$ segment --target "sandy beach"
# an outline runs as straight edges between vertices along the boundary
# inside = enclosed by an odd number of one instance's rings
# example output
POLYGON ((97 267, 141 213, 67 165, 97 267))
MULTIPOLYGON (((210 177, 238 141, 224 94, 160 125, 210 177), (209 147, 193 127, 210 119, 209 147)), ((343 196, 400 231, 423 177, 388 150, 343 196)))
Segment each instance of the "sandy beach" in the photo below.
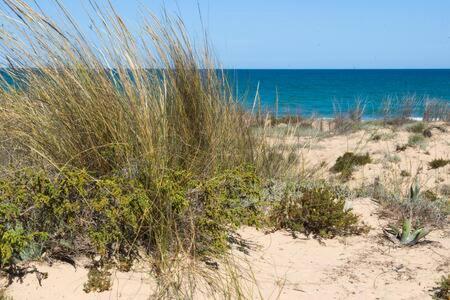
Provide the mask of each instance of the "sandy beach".
MULTIPOLYGON (((368 197, 356 197, 348 200, 353 210, 370 229, 366 235, 325 239, 316 239, 299 234, 295 239, 288 231, 269 232, 249 227, 243 227, 237 231, 250 247, 243 252, 234 247, 233 252, 244 281, 252 298, 276 299, 426 299, 438 278, 450 270, 450 228, 447 221, 443 227, 435 229, 427 236, 424 242, 411 247, 399 247, 384 237, 382 229, 392 221, 377 201, 368 197)), ((329 171, 336 158, 346 152, 351 151, 370 154, 373 162, 357 169, 351 179, 343 184, 354 190, 372 183, 376 178, 388 186, 397 185, 406 188, 412 183, 412 177, 399 175, 403 169, 410 174, 417 174, 424 188, 438 191, 450 183, 450 165, 436 169, 428 169, 428 163, 436 157, 450 158, 450 126, 440 123, 432 125, 438 127, 431 130, 432 136, 421 146, 409 147, 404 151, 396 151, 396 145, 406 144, 411 133, 404 128, 381 128, 376 126, 346 134, 320 137, 316 136, 304 136, 276 141, 289 144, 298 143, 298 152, 308 169, 314 169, 317 176, 332 180, 336 175, 329 171), (382 139, 374 141, 375 135, 381 135, 382 139)), ((40 271, 48 273, 48 278, 43 280, 41 287, 33 274, 26 275, 22 282, 15 280, 5 291, 16 299, 147 299, 156 285, 147 266, 135 267, 127 273, 112 270, 112 288, 102 293, 84 293, 83 286, 89 271, 82 266, 88 261, 77 261, 77 268, 57 261, 52 267, 45 263, 33 263, 40 271)), ((198 298, 209 298, 203 295, 198 298)))

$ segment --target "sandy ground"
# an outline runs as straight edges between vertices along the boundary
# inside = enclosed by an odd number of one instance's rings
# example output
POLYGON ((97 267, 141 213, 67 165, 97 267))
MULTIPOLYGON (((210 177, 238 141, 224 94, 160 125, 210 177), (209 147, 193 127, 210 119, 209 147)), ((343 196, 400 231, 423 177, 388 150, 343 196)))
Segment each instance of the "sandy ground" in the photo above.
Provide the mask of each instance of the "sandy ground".
POLYGON ((369 199, 356 199, 353 204, 354 211, 362 216, 372 229, 367 236, 362 236, 324 240, 322 244, 313 239, 300 238, 294 239, 286 232, 276 232, 267 235, 251 228, 242 229, 241 233, 243 237, 257 243, 260 248, 251 251, 247 258, 248 263, 254 273, 264 299, 334 299, 430 299, 430 288, 435 287, 435 281, 450 271, 450 236, 448 231, 439 230, 431 233, 424 244, 403 248, 396 247, 381 236, 381 229, 387 221, 378 219, 376 204, 369 199))
MULTIPOLYGON (((441 275, 450 273, 450 227, 432 231, 425 242, 412 247, 398 248, 382 237, 382 228, 390 221, 380 217, 376 203, 367 198, 353 199, 352 208, 372 228, 367 235, 319 241, 301 236, 295 239, 287 232, 280 231, 268 234, 251 228, 241 228, 238 233, 252 245, 247 254, 234 250, 243 274, 252 274, 257 285, 250 283, 252 298, 258 299, 430 299, 430 290, 441 275)), ((408 148, 402 152, 395 152, 396 145, 406 144, 410 133, 403 130, 380 129, 376 128, 327 138, 307 137, 293 138, 286 143, 298 145, 298 153, 303 159, 304 166, 311 168, 326 164, 315 171, 317 175, 329 178, 335 176, 328 171, 338 157, 347 151, 370 153, 374 163, 358 168, 347 185, 353 188, 371 184, 377 176, 384 183, 406 190, 417 172, 422 187, 438 191, 444 184, 450 184, 450 165, 434 170, 428 169, 428 162, 435 158, 450 159, 450 134, 447 125, 447 132, 432 129, 433 136, 427 139, 425 146, 408 148), (373 134, 380 134, 384 137, 378 141, 372 140, 373 134), (399 176, 402 170, 408 171, 412 176, 399 176)), ((136 269, 129 273, 113 272, 113 288, 109 292, 85 294, 82 287, 87 278, 87 270, 80 264, 76 269, 67 264, 57 263, 50 267, 44 264, 36 264, 39 270, 48 273, 48 278, 42 281, 41 287, 33 274, 24 277, 23 282, 14 281, 7 289, 7 294, 16 299, 149 299, 155 284, 146 269, 136 269)))
MULTIPOLYGON (((356 213, 360 214, 372 228, 368 235, 320 241, 301 237, 294 239, 289 233, 281 231, 269 234, 250 228, 242 228, 239 234, 253 245, 247 254, 235 250, 242 269, 242 274, 253 274, 257 287, 253 286, 251 294, 254 299, 423 299, 430 298, 430 290, 441 275, 447 274, 450 270, 450 231, 435 230, 427 237, 427 242, 411 247, 398 248, 381 236, 381 228, 387 223, 376 215, 377 207, 373 201, 364 198, 354 200, 353 206, 356 213)), ((83 290, 83 285, 87 278, 87 270, 81 266, 76 269, 67 264, 58 263, 50 267, 43 264, 37 264, 40 271, 48 272, 48 279, 43 280, 40 287, 35 275, 27 275, 22 283, 15 281, 7 290, 9 295, 16 299, 148 299, 152 293, 153 281, 145 270, 135 270, 129 273, 113 272, 113 289, 107 292, 86 294, 83 290)))
POLYGON ((79 261, 76 268, 68 264, 62 263, 56 263, 51 266, 41 263, 34 264, 39 271, 48 273, 48 278, 41 281, 42 286, 40 286, 36 277, 34 274, 30 274, 23 278, 23 282, 15 280, 13 284, 7 288, 7 295, 13 297, 13 299, 71 299, 69 300, 83 299, 148 299, 154 288, 154 282, 150 277, 148 270, 134 270, 130 272, 124 273, 116 271, 112 271, 113 286, 111 290, 101 293, 84 293, 83 288, 84 284, 87 280, 88 269, 83 267, 85 261, 79 261))
POLYGON ((362 154, 369 153, 372 163, 357 168, 352 178, 346 185, 353 188, 373 183, 376 176, 386 185, 402 186, 405 191, 412 181, 417 173, 421 189, 438 188, 443 185, 450 184, 450 163, 445 167, 432 170, 428 166, 429 162, 437 158, 450 159, 450 126, 440 123, 433 124, 444 128, 447 132, 443 132, 436 128, 431 129, 432 136, 425 139, 423 144, 413 147, 407 147, 405 151, 396 151, 397 145, 405 145, 412 134, 404 129, 395 129, 375 127, 345 134, 328 137, 314 136, 284 138, 280 140, 275 139, 274 143, 282 143, 292 146, 300 157, 302 168, 315 169, 316 175, 328 178, 336 176, 329 171, 338 157, 349 151, 362 154), (411 176, 400 177, 401 170, 408 172, 411 176), (382 138, 378 141, 372 140, 377 134, 382 138))

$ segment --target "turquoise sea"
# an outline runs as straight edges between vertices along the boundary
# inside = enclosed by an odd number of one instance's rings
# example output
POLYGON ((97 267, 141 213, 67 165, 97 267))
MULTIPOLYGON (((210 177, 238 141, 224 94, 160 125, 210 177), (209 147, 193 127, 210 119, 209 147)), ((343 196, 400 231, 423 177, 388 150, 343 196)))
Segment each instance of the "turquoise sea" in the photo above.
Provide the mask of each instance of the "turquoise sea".
MULTIPOLYGON (((374 118, 379 116, 380 105, 384 99, 390 98, 394 102, 403 97, 415 96, 418 102, 423 102, 430 98, 450 102, 450 69, 418 69, 392 70, 387 70, 226 70, 227 74, 236 92, 244 102, 247 109, 252 109, 256 91, 259 83, 259 94, 263 110, 275 112, 275 100, 278 93, 278 114, 300 114, 308 116, 314 114, 325 117, 333 116, 334 106, 344 112, 354 106, 356 100, 362 100, 365 104, 365 118, 374 118)), ((416 105, 414 115, 420 117, 423 111, 423 105, 416 105)))
MULTIPOLYGON (((322 117, 329 117, 333 116, 335 109, 345 112, 355 106, 356 101, 363 101, 365 105, 364 118, 375 118, 380 116, 380 107, 384 99, 390 98, 394 103, 403 97, 415 96, 419 104, 415 107, 414 115, 418 117, 422 116, 423 110, 423 103, 429 99, 435 99, 450 102, 450 69, 361 70, 250 70, 240 69, 236 70, 225 70, 226 74, 233 89, 248 110, 252 109, 257 90, 262 110, 276 113, 276 101, 278 97, 278 115, 297 114, 308 116, 315 114, 322 117)), ((5 71, 0 69, 0 76, 5 76, 5 71)), ((11 84, 11 78, 6 80, 11 84)))

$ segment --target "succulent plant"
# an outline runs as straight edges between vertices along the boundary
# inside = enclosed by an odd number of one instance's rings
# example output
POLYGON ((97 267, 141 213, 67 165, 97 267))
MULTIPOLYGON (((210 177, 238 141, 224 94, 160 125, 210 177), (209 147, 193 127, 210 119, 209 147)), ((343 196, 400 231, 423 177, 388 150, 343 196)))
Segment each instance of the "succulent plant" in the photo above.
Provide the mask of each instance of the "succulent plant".
POLYGON ((399 244, 403 246, 412 246, 424 239, 426 235, 430 233, 430 230, 426 228, 422 228, 414 230, 412 228, 412 224, 411 219, 406 219, 403 223, 402 229, 398 229, 397 227, 391 226, 383 230, 386 237, 390 239, 393 243, 399 244))
POLYGON ((420 191, 420 187, 416 180, 416 183, 410 187, 410 201, 415 201, 419 200, 420 191))

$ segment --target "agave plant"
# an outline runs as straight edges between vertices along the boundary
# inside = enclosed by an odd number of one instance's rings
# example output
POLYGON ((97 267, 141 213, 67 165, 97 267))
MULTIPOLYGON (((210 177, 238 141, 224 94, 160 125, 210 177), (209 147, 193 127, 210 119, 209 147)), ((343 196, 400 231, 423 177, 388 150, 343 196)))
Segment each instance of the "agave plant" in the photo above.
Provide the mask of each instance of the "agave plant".
MULTIPOLYGON (((412 212, 410 209, 410 214, 409 218, 404 220, 402 228, 398 229, 397 227, 393 226, 383 229, 385 236, 395 243, 405 246, 411 246, 416 244, 426 237, 426 235, 431 231, 427 228, 420 228, 413 231, 412 224, 412 212)), ((410 190, 409 201, 413 203, 419 201, 420 191, 420 187, 417 180, 414 185, 411 185, 410 190)))
POLYGON ((409 200, 413 202, 419 200, 420 191, 420 187, 416 180, 416 182, 415 185, 411 185, 410 190, 410 198, 409 200))
POLYGON ((393 242, 400 245, 405 246, 411 246, 416 244, 422 240, 431 231, 427 228, 423 228, 412 230, 412 224, 411 219, 406 219, 403 223, 402 229, 398 229, 396 226, 391 226, 383 230, 385 235, 393 242))

